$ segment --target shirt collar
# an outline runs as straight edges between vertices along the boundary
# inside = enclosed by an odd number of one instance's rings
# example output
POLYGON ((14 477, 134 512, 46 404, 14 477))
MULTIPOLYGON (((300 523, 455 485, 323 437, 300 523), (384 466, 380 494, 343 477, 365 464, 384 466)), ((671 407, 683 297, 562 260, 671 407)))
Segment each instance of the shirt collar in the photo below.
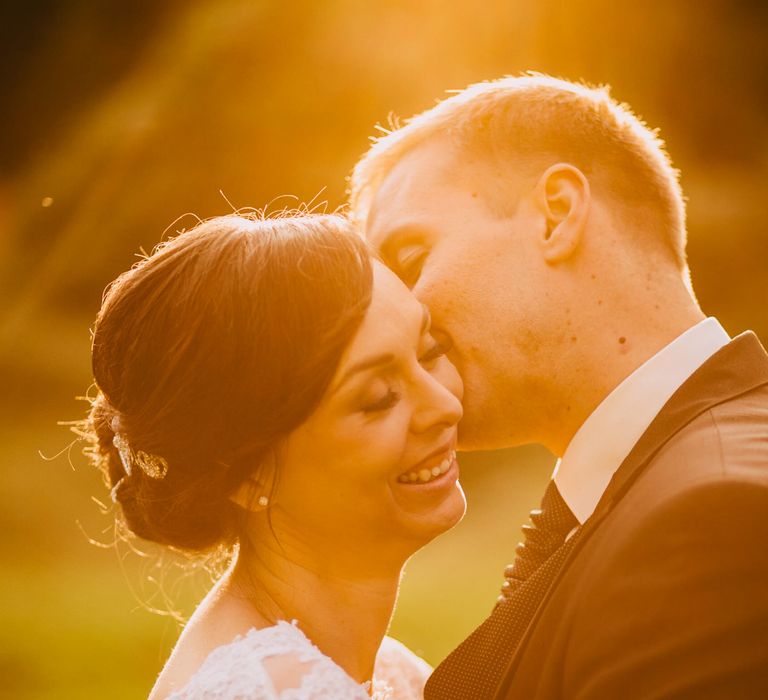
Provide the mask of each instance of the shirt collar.
POLYGON ((710 317, 700 322, 682 334, 640 366, 617 386, 598 406, 577 431, 555 467, 553 478, 562 496, 580 523, 584 523, 593 513, 613 475, 658 413, 679 387, 710 357, 731 340, 716 318, 710 317))

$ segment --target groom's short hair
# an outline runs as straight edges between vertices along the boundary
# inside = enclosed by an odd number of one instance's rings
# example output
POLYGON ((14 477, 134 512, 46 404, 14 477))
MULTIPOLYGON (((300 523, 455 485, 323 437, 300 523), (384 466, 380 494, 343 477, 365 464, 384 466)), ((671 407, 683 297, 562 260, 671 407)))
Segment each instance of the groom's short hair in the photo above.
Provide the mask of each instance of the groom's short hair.
POLYGON ((538 74, 526 74, 472 85, 408 120, 404 125, 385 130, 356 165, 351 178, 350 199, 353 217, 364 221, 376 190, 394 165, 407 153, 430 139, 448 138, 460 157, 493 165, 483 189, 490 208, 508 211, 516 203, 510 193, 508 173, 510 166, 524 175, 528 168, 533 175, 549 162, 567 161, 583 170, 595 192, 614 197, 616 207, 626 212, 625 221, 638 222, 650 240, 643 241, 658 250, 660 242, 681 269, 685 269, 685 205, 678 174, 656 131, 649 128, 629 107, 614 100, 606 87, 593 87, 538 74))

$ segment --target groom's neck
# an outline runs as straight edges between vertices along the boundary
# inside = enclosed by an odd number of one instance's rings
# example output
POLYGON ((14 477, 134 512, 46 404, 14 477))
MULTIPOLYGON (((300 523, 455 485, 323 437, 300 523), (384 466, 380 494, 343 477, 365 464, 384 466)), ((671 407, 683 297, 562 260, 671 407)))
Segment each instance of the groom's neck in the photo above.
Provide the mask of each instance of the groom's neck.
POLYGON ((601 313, 583 318, 584 336, 588 339, 581 352, 572 356, 568 369, 569 375, 560 385, 563 391, 559 404, 563 410, 549 423, 552 429, 548 446, 553 453, 561 456, 580 427, 605 398, 626 378, 681 334, 705 318, 695 301, 681 283, 678 289, 665 290, 663 294, 646 289, 623 291, 602 304, 601 313))

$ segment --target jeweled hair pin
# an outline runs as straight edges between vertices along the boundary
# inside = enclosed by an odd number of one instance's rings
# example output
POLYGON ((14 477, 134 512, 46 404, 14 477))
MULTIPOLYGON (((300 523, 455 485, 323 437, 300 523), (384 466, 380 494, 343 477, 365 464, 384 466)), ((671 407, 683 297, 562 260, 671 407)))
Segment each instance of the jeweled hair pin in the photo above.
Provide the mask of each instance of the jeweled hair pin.
POLYGON ((142 450, 135 451, 131 448, 123 430, 119 416, 113 416, 110 425, 114 434, 113 443, 119 454, 126 475, 131 477, 134 466, 138 466, 146 475, 155 480, 161 480, 166 476, 168 468, 167 461, 162 457, 148 453, 142 450))

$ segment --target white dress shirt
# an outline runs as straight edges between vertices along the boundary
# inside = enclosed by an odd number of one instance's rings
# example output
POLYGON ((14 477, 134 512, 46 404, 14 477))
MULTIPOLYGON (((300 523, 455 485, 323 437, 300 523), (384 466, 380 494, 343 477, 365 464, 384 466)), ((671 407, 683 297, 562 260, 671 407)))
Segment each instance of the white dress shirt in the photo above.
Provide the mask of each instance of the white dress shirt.
POLYGON ((577 431, 555 466, 553 478, 560 493, 580 523, 584 523, 592 514, 614 474, 658 413, 679 387, 710 357, 729 342, 730 338, 717 320, 711 317, 700 322, 682 334, 639 367, 619 384, 598 406, 577 431))

